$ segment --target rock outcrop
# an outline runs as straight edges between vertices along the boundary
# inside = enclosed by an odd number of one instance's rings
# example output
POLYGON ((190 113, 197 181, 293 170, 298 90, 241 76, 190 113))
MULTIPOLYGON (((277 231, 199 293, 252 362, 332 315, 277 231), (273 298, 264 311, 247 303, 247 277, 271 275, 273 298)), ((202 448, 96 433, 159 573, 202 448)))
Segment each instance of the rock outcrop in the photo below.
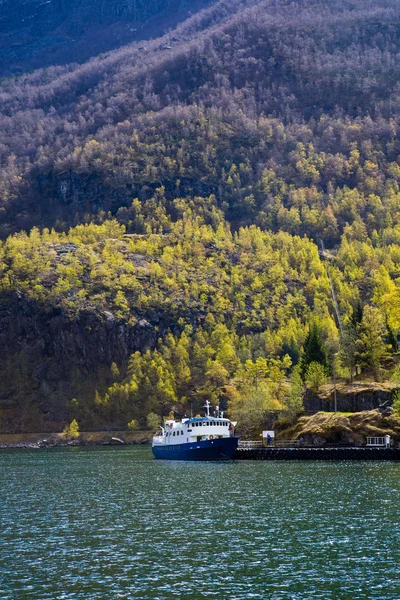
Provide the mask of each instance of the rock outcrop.
MULTIPOLYGON (((337 410, 340 412, 355 412, 368 411, 385 407, 391 404, 393 390, 396 386, 386 383, 361 382, 350 384, 338 384, 337 389, 337 410)), ((320 391, 318 395, 313 393, 308 390, 304 402, 305 411, 308 413, 315 413, 321 411, 331 412, 334 407, 334 392, 333 385, 325 385, 320 391)))
POLYGON ((314 415, 300 417, 294 426, 279 431, 278 440, 298 440, 301 445, 322 447, 328 444, 351 446, 358 446, 365 445, 367 437, 378 437, 388 435, 395 441, 400 440, 400 419, 390 414, 384 414, 378 410, 372 410, 349 414, 319 412, 314 415))
MULTIPOLYGON (((120 321, 111 311, 85 310, 75 315, 68 314, 57 308, 47 309, 25 299, 2 297, 0 301, 0 375, 2 383, 0 393, 0 431, 8 432, 19 431, 29 431, 32 422, 37 422, 37 427, 42 427, 42 431, 57 431, 64 419, 68 418, 68 403, 75 398, 83 399, 86 404, 92 402, 96 389, 100 390, 111 381, 110 366, 114 361, 123 372, 129 358, 133 352, 153 348, 164 325, 162 315, 151 314, 152 322, 144 318, 139 318, 134 322, 120 321)), ((85 415, 80 422, 85 426, 85 415)))

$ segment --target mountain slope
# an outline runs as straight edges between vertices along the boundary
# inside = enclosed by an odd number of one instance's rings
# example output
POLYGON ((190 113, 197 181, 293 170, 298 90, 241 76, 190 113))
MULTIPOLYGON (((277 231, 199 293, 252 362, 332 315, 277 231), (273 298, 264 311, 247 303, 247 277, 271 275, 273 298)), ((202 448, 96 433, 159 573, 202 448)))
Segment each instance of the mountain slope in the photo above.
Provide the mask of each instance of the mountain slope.
POLYGON ((300 377, 295 369, 310 324, 315 323, 329 356, 342 347, 342 376, 352 376, 348 366, 379 378, 395 367, 400 315, 400 102, 400 21, 395 0, 307 0, 297 4, 284 0, 234 0, 212 4, 157 40, 132 44, 83 64, 52 67, 2 82, 0 93, 0 236, 0 325, 2 336, 0 427, 7 429, 54 428, 75 417, 86 427, 122 426, 132 419, 145 423, 148 412, 167 413, 174 407, 184 412, 192 401, 199 407, 206 397, 228 405, 234 415, 254 414, 260 427, 266 411, 291 407, 286 377, 300 377), (334 285, 345 333, 340 340, 329 284, 334 285), (317 253, 322 240, 327 251, 317 253))
POLYGON ((100 53, 114 49, 131 42, 156 37, 186 18, 190 12, 195 12, 213 0, 153 0, 149 2, 145 0, 130 0, 123 2, 116 0, 68 0, 50 0, 46 2, 39 0, 1 0, 0 5, 0 76, 7 76, 11 74, 68 62, 81 62, 100 53))
MULTIPOLYGON (((344 227, 352 222, 342 198, 350 188, 364 195, 377 192, 384 197, 397 181, 396 171, 398 118, 399 35, 395 4, 372 0, 355 9, 352 3, 309 0, 300 6, 264 0, 246 8, 244 2, 220 3, 200 13, 165 37, 149 43, 145 50, 133 45, 75 68, 52 68, 3 85, 0 97, 2 177, 0 181, 3 209, 0 219, 4 234, 14 227, 73 222, 103 210, 115 212, 137 196, 144 199, 162 184, 167 191, 168 199, 193 193, 216 193, 229 219, 281 227, 282 216, 292 209, 317 210, 317 227, 296 225, 289 231, 323 235, 330 242, 337 242, 344 227), (292 195, 309 188, 309 200, 293 202, 292 195)), ((368 204, 368 198, 361 198, 356 209, 368 204)), ((287 220, 298 221, 296 211, 287 220)))

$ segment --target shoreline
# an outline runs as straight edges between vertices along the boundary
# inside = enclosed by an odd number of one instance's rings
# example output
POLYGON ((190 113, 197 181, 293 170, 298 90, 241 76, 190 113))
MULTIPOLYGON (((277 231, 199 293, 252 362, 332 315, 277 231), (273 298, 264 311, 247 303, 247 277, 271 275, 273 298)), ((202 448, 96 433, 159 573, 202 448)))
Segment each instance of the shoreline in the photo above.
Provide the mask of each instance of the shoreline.
POLYGON ((8 434, 0 434, 0 449, 17 448, 32 448, 36 449, 40 448, 92 446, 127 445, 142 445, 150 443, 154 433, 146 431, 118 431, 115 430, 111 431, 81 432, 77 438, 66 438, 63 433, 30 433, 8 434))

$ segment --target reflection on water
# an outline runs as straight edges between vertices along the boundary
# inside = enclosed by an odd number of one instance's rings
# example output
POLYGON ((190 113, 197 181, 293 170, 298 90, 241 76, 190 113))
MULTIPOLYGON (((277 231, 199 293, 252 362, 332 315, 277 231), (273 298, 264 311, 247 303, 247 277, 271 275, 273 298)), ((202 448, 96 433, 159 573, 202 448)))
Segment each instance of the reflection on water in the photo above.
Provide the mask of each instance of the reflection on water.
POLYGON ((148 447, 95 448, 0 451, 0 600, 89 599, 93 600, 124 599, 283 599, 381 599, 394 600, 400 598, 400 585, 398 581, 400 514, 400 464, 384 463, 262 462, 196 463, 153 461, 148 447))

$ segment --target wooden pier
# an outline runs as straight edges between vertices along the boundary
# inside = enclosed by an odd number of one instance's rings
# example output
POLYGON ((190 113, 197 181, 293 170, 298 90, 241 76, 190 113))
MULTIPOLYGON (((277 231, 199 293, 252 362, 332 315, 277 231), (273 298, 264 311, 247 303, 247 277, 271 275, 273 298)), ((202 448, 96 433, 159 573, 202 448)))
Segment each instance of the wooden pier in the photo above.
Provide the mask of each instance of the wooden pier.
POLYGON ((396 461, 400 461, 400 448, 350 447, 324 447, 320 448, 308 447, 239 447, 234 454, 233 459, 240 460, 317 460, 338 461, 351 460, 396 461))

